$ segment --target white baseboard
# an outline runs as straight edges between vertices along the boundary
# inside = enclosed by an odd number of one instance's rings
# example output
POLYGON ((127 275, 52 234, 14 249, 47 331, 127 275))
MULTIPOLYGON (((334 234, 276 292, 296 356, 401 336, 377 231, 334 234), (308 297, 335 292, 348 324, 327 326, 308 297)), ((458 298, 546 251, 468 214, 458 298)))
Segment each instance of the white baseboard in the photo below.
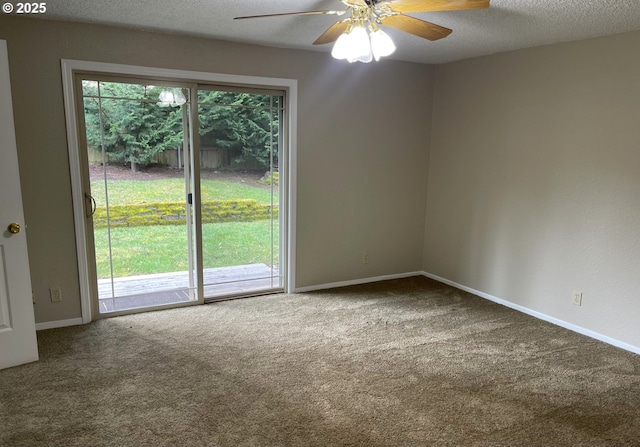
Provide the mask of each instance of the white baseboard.
POLYGON ((406 273, 387 275, 346 281, 336 282, 304 287, 296 288, 294 293, 300 293, 335 288, 369 283, 387 280, 398 279, 414 276, 420 276, 424 274, 424 272, 410 272, 406 273))
MULTIPOLYGON (((300 293, 369 283, 388 280, 405 278, 415 276, 424 276, 442 283, 464 291, 539 319, 614 346, 636 354, 640 354, 640 348, 582 327, 567 322, 547 315, 469 287, 457 283, 430 273, 424 272, 411 272, 336 282, 296 288, 294 293, 300 293)), ((40 323, 36 324, 36 331, 84 324, 81 318, 74 318, 75 319, 62 320, 40 323)))
POLYGON ((75 319, 60 320, 41 323, 36 323, 36 331, 63 327, 79 325, 83 324, 82 318, 73 318, 75 319))
MULTIPOLYGON (((423 272, 417 271, 406 273, 389 275, 353 280, 338 282, 317 285, 299 288, 295 289, 294 293, 314 291, 346 286, 363 284, 387 280, 398 279, 414 276, 419 276, 423 275, 423 272)), ((82 318, 73 318, 75 319, 53 321, 36 324, 36 331, 84 324, 82 318)))
POLYGON ((447 279, 425 272, 421 272, 424 276, 480 297, 494 302, 550 323, 603 342, 628 351, 632 352, 636 354, 640 354, 640 347, 634 346, 593 331, 564 321, 541 313, 520 305, 508 301, 451 281, 447 279))

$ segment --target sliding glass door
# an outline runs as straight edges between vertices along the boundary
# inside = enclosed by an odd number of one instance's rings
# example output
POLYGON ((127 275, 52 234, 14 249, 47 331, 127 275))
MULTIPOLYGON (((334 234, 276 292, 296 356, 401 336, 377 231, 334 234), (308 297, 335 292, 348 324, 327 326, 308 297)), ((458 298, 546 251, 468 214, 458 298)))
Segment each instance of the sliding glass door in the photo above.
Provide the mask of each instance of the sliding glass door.
POLYGON ((87 79, 82 81, 87 165, 91 190, 87 197, 90 207, 99 313, 106 313, 196 300, 193 255, 193 222, 189 197, 192 180, 189 158, 190 151, 189 136, 188 90, 169 86, 87 79))
POLYGON ((281 195, 281 184, 278 163, 281 157, 282 118, 284 97, 282 92, 200 86, 197 93, 198 106, 200 178, 202 225, 202 255, 205 298, 225 297, 231 295, 244 295, 284 288, 279 265, 281 265, 279 204, 281 195))
POLYGON ((85 75, 77 77, 82 96, 81 136, 86 170, 86 190, 88 271, 95 279, 95 302, 99 314, 118 314, 141 309, 171 306, 284 290, 282 241, 286 239, 280 205, 286 179, 279 170, 285 144, 285 97, 282 91, 262 90, 85 75))

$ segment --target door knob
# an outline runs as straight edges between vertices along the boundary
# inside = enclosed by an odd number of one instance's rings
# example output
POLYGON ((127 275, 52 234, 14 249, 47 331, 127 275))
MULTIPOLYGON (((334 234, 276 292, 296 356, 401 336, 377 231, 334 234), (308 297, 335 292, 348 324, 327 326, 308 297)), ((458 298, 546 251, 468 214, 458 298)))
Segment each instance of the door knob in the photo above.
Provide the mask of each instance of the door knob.
POLYGON ((11 223, 8 227, 8 229, 9 233, 16 234, 20 232, 21 228, 19 224, 17 223, 11 223))

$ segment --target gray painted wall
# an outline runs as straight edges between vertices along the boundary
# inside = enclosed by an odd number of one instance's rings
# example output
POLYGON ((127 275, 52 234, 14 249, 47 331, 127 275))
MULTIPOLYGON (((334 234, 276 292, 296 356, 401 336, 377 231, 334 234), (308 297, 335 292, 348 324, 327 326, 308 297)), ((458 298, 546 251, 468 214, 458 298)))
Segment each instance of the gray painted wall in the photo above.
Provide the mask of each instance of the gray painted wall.
POLYGON ((635 55, 640 44, 639 32, 499 54, 434 67, 389 61, 371 65, 351 65, 331 60, 330 55, 88 25, 0 16, 0 38, 8 40, 22 183, 38 323, 80 317, 78 283, 59 59, 64 58, 258 76, 293 78, 299 81, 297 227, 297 287, 301 287, 422 270, 634 346, 640 346, 640 298, 640 231, 640 125, 640 63, 635 55), (60 284, 65 297, 63 303, 49 303, 48 287, 60 284), (584 291, 583 307, 570 304, 572 291, 584 291), (366 266, 361 263, 365 251, 372 261, 366 266))
POLYGON ((297 287, 421 270, 432 93, 433 67, 418 64, 384 61, 374 65, 346 64, 322 53, 279 49, 109 27, 0 16, 0 38, 8 42, 14 109, 33 288, 36 295, 35 315, 39 323, 80 317, 79 287, 60 65, 61 58, 234 74, 298 79, 299 85, 297 193, 297 287), (50 303, 48 288, 60 285, 64 298, 62 303, 50 303), (362 265, 363 251, 370 253, 370 264, 362 265))
POLYGON ((439 66, 436 71, 435 100, 425 234, 424 271, 632 345, 640 347, 640 67, 640 33, 637 32, 500 54, 439 66), (573 290, 584 292, 582 308, 570 304, 573 290))

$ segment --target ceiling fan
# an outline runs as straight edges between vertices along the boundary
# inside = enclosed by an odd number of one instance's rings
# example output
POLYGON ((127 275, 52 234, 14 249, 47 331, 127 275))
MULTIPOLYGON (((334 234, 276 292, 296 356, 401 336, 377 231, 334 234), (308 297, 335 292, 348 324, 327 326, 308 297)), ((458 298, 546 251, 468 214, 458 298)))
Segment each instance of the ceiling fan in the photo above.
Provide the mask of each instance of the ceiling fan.
POLYGON ((379 26, 384 25, 433 41, 444 38, 452 33, 451 29, 404 14, 406 13, 481 9, 488 8, 491 0, 338 0, 346 6, 344 10, 318 10, 235 17, 235 19, 249 19, 271 17, 306 15, 334 15, 341 16, 349 14, 346 18, 339 20, 326 30, 313 44, 318 45, 336 42, 332 52, 333 56, 339 59, 346 59, 350 61, 370 62, 374 56, 377 61, 382 56, 387 56, 395 50, 395 46, 388 35, 381 30, 379 26))

